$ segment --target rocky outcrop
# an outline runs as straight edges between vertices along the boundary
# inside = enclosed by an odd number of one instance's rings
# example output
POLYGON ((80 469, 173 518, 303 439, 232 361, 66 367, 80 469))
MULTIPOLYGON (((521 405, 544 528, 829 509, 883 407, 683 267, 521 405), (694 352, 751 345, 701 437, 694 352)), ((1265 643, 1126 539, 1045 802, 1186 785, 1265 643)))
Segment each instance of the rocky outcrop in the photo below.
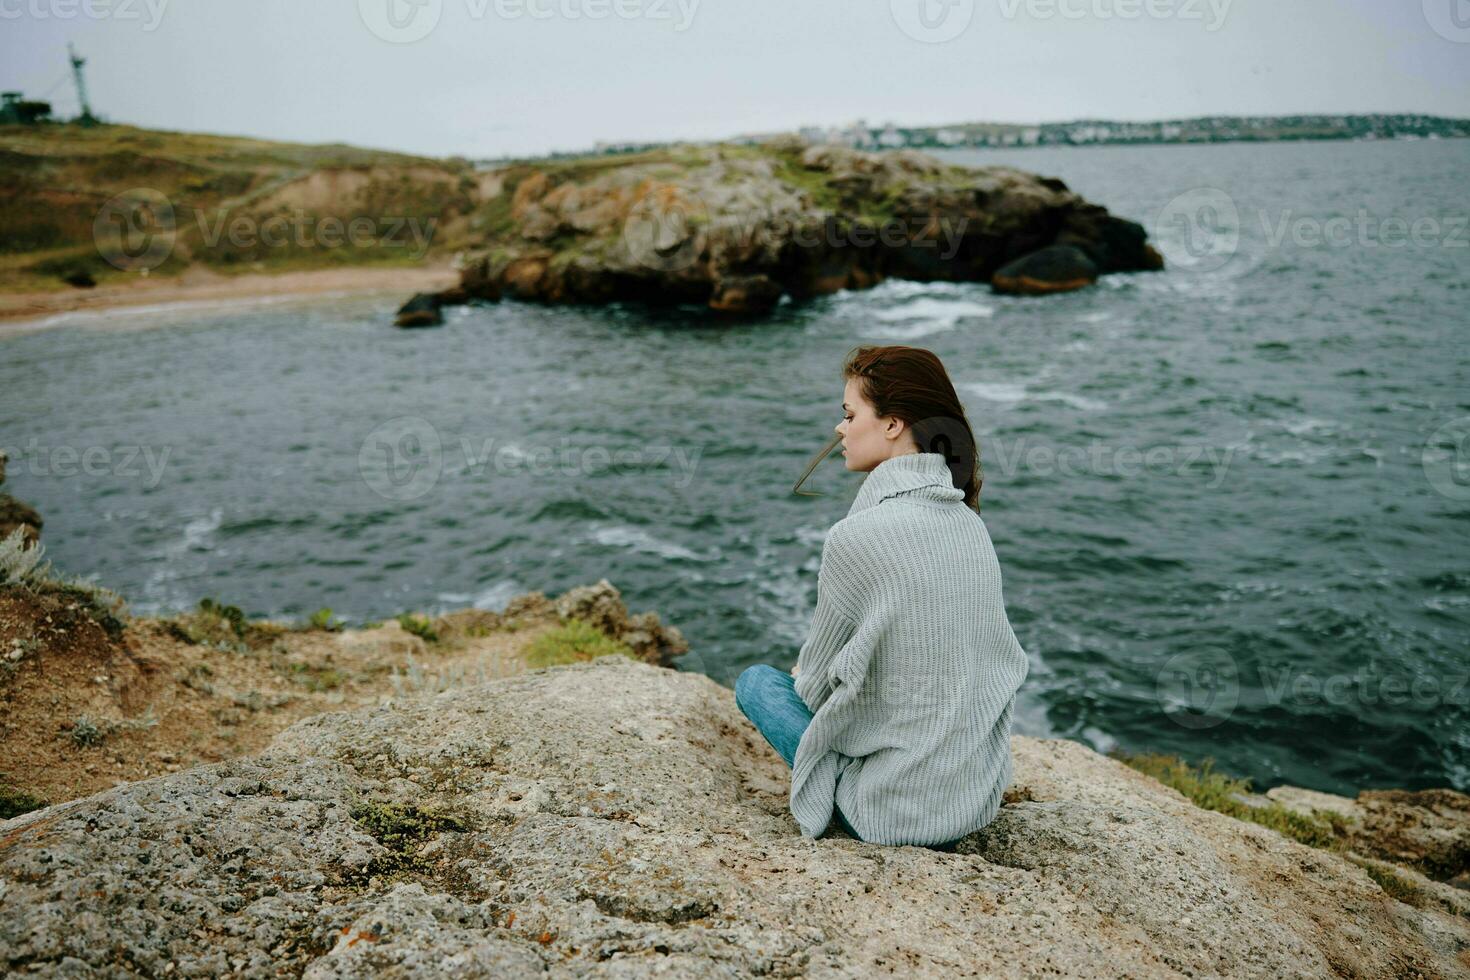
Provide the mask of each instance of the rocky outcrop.
POLYGON ((1436 900, 1413 906, 1388 895, 1363 868, 1335 853, 1306 847, 1263 827, 1199 808, 1153 779, 1071 741, 1015 737, 1015 782, 996 820, 949 851, 864 844, 831 827, 821 840, 803 839, 787 809, 789 770, 736 708, 731 691, 702 676, 613 656, 360 711, 317 715, 282 732, 262 754, 130 784, 0 823, 0 967, 20 976, 153 976, 721 976, 1434 977, 1470 976, 1470 905, 1459 890, 1424 880, 1436 900))
MULTIPOLYGON (((18 528, 22 530, 25 540, 33 545, 39 541, 43 523, 41 515, 31 506, 4 493, 0 493, 0 540, 4 539, 18 528)), ((4 451, 0 449, 0 485, 4 485, 8 458, 4 451)))
POLYGON ((1307 816, 1330 814, 1340 817, 1348 841, 1355 852, 1415 868, 1429 877, 1470 890, 1470 796, 1442 788, 1413 791, 1399 790, 1362 790, 1355 799, 1292 786, 1280 786, 1265 791, 1265 798, 1307 816))
POLYGON ((845 289, 864 289, 888 278, 988 282, 1007 264, 1054 245, 1076 249, 1098 274, 1162 268, 1162 257, 1147 243, 1145 229, 1081 198, 1059 181, 1007 167, 966 168, 914 151, 869 153, 786 138, 757 146, 688 146, 637 155, 515 165, 500 172, 502 195, 479 215, 486 232, 484 248, 462 256, 460 289, 438 303, 508 298, 551 303, 698 303, 723 313, 764 313, 786 297, 801 299, 845 289))
POLYGON ((662 623, 658 612, 629 613, 620 593, 605 577, 590 585, 573 587, 552 600, 539 591, 520 594, 512 598, 500 615, 500 619, 518 619, 553 618, 562 622, 579 619, 629 647, 637 657, 652 664, 671 668, 676 658, 688 652, 689 647, 680 630, 671 624, 662 623))
POLYGON ((247 619, 236 609, 216 603, 164 618, 129 616, 115 595, 94 587, 81 589, 42 579, 20 584, 0 582, 0 820, 24 811, 19 800, 58 803, 162 773, 259 752, 281 731, 304 717, 472 686, 550 663, 611 653, 584 629, 568 629, 575 618, 648 663, 669 666, 689 648, 679 630, 651 611, 631 613, 617 588, 605 578, 549 598, 540 591, 516 595, 502 612, 470 608, 348 627, 328 615, 310 623, 247 619))

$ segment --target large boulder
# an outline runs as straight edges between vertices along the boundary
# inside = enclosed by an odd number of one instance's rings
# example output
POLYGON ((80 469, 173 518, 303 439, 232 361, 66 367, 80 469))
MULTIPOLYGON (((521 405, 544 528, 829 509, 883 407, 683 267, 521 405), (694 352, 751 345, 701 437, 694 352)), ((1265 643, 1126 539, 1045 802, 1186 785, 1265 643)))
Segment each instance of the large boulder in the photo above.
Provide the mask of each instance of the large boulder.
POLYGON ((787 808, 790 771, 736 707, 731 691, 706 677, 612 656, 370 709, 313 716, 282 732, 262 755, 137 782, 0 823, 0 967, 27 976, 331 977, 428 976, 858 976, 1295 977, 1465 976, 1470 906, 1410 906, 1389 895, 1356 863, 1195 805, 1152 779, 1069 740, 1014 738, 1015 782, 996 820, 949 851, 863 844, 832 828, 818 841, 802 837, 787 808))

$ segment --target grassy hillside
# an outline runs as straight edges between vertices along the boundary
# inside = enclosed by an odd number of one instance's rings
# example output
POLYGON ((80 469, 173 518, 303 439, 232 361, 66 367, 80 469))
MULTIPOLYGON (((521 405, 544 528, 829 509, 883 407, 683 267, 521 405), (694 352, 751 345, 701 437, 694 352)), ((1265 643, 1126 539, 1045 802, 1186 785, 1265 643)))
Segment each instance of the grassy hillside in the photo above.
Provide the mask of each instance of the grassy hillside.
POLYGON ((109 125, 88 129, 67 125, 0 127, 0 290, 72 289, 65 279, 85 273, 99 284, 143 274, 172 277, 196 262, 223 273, 379 263, 414 263, 461 248, 475 233, 477 210, 501 192, 499 177, 477 172, 463 158, 434 159, 336 144, 310 145, 109 125), (120 269, 106 259, 109 254, 129 267, 120 269), (149 203, 151 210, 137 210, 138 201, 149 203))

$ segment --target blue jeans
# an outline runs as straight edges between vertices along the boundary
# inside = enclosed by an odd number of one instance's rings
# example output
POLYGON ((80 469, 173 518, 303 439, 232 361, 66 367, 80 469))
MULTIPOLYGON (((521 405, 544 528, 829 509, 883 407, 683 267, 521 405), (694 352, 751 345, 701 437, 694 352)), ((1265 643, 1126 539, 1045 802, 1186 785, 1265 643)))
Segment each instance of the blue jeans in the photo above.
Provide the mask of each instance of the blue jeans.
MULTIPOLYGON (((766 664, 757 664, 742 672, 735 685, 735 696, 738 706, 789 766, 794 765, 794 758, 802 735, 812 719, 812 714, 794 690, 794 678, 788 673, 766 664)), ((843 831, 856 840, 862 839, 850 826, 834 803, 834 813, 843 831)))

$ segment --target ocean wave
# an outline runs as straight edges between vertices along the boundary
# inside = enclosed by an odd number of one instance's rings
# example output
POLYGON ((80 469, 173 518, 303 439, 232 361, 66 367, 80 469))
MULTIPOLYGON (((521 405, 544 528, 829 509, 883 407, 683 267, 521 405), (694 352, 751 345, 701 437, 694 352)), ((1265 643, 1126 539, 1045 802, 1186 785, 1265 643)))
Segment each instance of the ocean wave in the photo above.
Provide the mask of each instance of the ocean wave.
POLYGON ((964 319, 985 319, 993 316, 997 308, 970 299, 954 298, 938 298, 927 295, 922 295, 900 306, 879 309, 869 314, 881 324, 864 332, 865 336, 888 339, 909 339, 952 330, 964 319))
POLYGON ((699 562, 710 562, 720 559, 721 553, 717 547, 707 554, 701 554, 678 544, 657 538, 642 529, 626 525, 606 525, 591 529, 587 536, 587 540, 603 546, 621 548, 652 554, 668 559, 680 559, 699 562))
POLYGON ((476 593, 443 592, 437 595, 436 600, 448 608, 462 608, 467 604, 476 609, 494 611, 498 612, 504 610, 510 599, 526 591, 522 586, 513 579, 501 579, 476 593))
POLYGON ((990 402, 1006 405, 1012 405, 1027 401, 1058 401, 1076 408, 1088 411, 1099 411, 1108 408, 1108 404, 1100 400, 1068 392, 1051 390, 1033 390, 1027 382, 969 382, 959 385, 960 389, 990 402))

